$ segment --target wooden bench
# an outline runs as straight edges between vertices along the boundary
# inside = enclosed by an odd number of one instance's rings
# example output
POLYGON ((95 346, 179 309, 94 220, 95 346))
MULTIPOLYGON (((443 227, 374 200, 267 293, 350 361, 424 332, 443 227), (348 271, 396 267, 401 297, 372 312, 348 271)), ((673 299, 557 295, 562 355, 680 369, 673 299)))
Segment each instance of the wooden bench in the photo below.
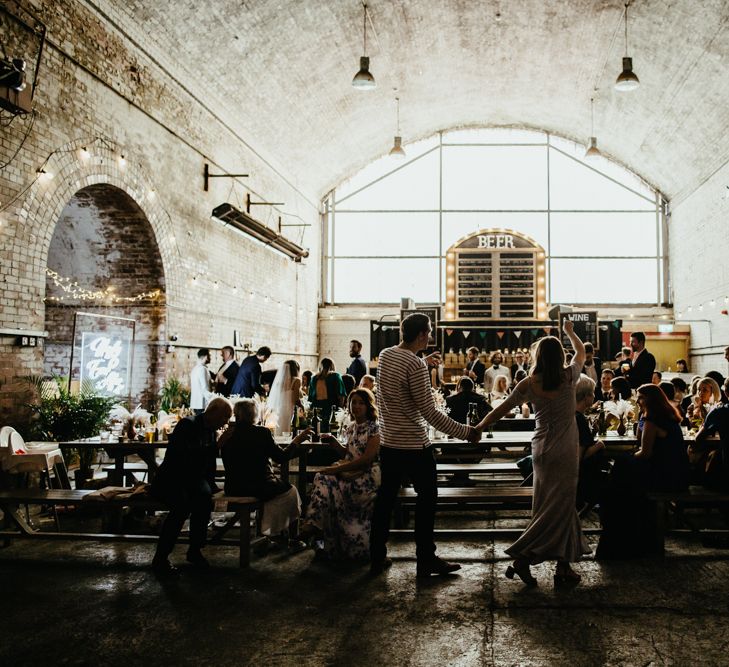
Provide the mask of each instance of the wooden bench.
MULTIPOLYGON (((124 473, 124 481, 127 485, 132 486, 140 481, 136 476, 138 474, 147 475, 150 470, 146 462, 125 462, 123 467, 124 473)), ((225 475, 225 469, 222 463, 216 466, 216 471, 215 475, 216 479, 223 479, 225 475)), ((116 469, 114 464, 105 464, 100 469, 108 475, 115 473, 116 469)))
MULTIPOLYGON (((151 511, 164 511, 169 509, 167 505, 161 501, 146 495, 141 495, 130 498, 114 498, 107 500, 86 499, 91 490, 41 489, 0 490, 0 508, 15 525, 18 530, 1 530, 0 535, 5 539, 14 537, 48 539, 59 539, 150 542, 159 540, 157 536, 136 534, 112 533, 41 531, 33 527, 18 508, 24 505, 82 506, 93 507, 102 510, 120 509, 124 507, 135 508, 151 511)), ((215 503, 225 502, 234 515, 225 525, 213 534, 209 544, 239 545, 239 563, 241 568, 248 567, 250 560, 251 532, 250 527, 251 513, 262 508, 262 503, 255 497, 242 497, 214 496, 215 503), (224 539, 224 535, 238 520, 240 524, 239 540, 224 539)))
MULTIPOLYGON (((451 507, 475 506, 473 508, 491 508, 495 506, 507 509, 531 507, 533 491, 532 487, 512 486, 478 486, 474 487, 438 487, 438 506, 451 507)), ((416 504, 417 494, 414 488, 410 487, 400 488, 398 495, 398 504, 395 515, 395 528, 401 528, 407 524, 409 519, 409 508, 416 504)))
MULTIPOLYGON (((656 546, 665 551, 665 537, 668 532, 668 512, 671 504, 675 504, 681 509, 685 507, 729 507, 729 493, 709 490, 702 487, 691 486, 686 492, 651 492, 646 496, 655 503, 656 513, 656 546)), ((706 531, 691 529, 690 533, 708 534, 718 532, 725 535, 727 531, 706 531)), ((684 530, 673 530, 672 533, 679 534, 688 532, 684 530)))

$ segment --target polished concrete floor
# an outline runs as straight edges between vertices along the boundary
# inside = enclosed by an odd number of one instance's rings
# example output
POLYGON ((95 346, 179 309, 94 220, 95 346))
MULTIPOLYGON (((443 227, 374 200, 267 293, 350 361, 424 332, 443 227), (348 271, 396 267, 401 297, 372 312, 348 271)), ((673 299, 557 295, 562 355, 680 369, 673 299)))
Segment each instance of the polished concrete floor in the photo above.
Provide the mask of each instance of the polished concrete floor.
MULTIPOLYGON (((503 577, 505 542, 441 540, 440 554, 463 564, 460 574, 445 579, 415 580, 414 544, 399 537, 392 544, 393 568, 377 578, 369 576, 366 566, 332 566, 314 561, 309 551, 292 555, 272 553, 254 560, 249 571, 237 569, 237 550, 225 546, 206 549, 214 568, 203 574, 184 569, 179 579, 160 583, 147 568, 154 547, 147 545, 17 541, 0 551, 0 665, 193 665, 197 666, 334 665, 460 666, 483 665, 729 665, 729 551, 706 549, 695 543, 671 540, 666 559, 626 561, 607 565, 588 560, 578 565, 585 581, 572 591, 554 590, 548 565, 535 568, 540 587, 531 590, 503 577)), ((185 547, 179 547, 174 560, 182 561, 185 547)))

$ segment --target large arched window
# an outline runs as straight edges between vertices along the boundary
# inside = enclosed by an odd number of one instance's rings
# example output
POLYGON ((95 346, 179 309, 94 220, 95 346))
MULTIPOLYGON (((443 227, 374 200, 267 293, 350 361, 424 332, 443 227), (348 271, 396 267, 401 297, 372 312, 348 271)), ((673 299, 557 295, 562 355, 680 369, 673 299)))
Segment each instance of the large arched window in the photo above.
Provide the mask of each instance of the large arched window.
POLYGON ((631 172, 606 158, 584 159, 584 147, 546 132, 500 128, 449 131, 407 146, 407 158, 399 163, 388 157, 377 160, 331 192, 324 201, 326 250, 323 266, 323 300, 332 303, 395 303, 402 297, 412 297, 417 303, 443 303, 445 294, 444 256, 449 246, 462 237, 484 228, 512 229, 535 239, 547 251, 547 300, 551 303, 599 304, 659 304, 666 301, 663 201, 660 194, 631 172))

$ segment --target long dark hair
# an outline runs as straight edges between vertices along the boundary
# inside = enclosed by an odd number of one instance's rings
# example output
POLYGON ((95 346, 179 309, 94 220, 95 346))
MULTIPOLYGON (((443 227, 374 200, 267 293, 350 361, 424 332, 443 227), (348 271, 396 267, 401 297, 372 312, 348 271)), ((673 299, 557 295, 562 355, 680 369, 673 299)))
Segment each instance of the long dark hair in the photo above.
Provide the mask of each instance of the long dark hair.
POLYGON ((644 410, 646 419, 656 422, 661 422, 667 420, 674 421, 678 423, 682 422, 682 417, 680 413, 674 405, 670 403, 664 392, 658 386, 649 383, 640 386, 637 390, 638 395, 644 397, 644 410))
POLYGON ((561 386, 565 379, 565 354, 563 346, 558 338, 551 336, 547 336, 540 339, 534 344, 532 358, 535 360, 530 372, 531 376, 540 376, 542 389, 546 391, 553 390, 561 386))
POLYGON ((370 421, 376 421, 378 417, 378 413, 376 405, 376 401, 374 395, 369 389, 359 387, 353 390, 350 393, 347 400, 347 409, 351 416, 351 403, 354 396, 359 397, 367 405, 367 413, 366 418, 370 421))
POLYGON ((319 378, 323 378, 327 376, 331 372, 335 372, 335 366, 333 360, 329 358, 322 358, 319 367, 319 372, 318 374, 319 378))

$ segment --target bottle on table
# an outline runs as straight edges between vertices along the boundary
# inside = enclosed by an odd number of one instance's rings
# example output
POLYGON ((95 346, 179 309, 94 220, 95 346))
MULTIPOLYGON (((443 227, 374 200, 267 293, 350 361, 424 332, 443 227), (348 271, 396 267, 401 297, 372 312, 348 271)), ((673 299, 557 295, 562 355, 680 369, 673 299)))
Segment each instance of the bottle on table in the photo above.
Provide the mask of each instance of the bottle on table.
POLYGON ((320 442, 321 426, 321 420, 319 416, 319 408, 313 408, 313 413, 310 422, 310 426, 313 432, 312 435, 312 442, 320 442))
POLYGON ((477 408, 477 404, 473 402, 469 403, 468 420, 468 425, 473 427, 477 426, 480 420, 479 419, 477 408))
POLYGON ((333 408, 332 409, 329 422, 329 431, 333 436, 337 436, 339 426, 337 421, 335 412, 333 408))
POLYGON ((291 429, 292 437, 296 437, 299 431, 299 411, 298 406, 294 405, 291 423, 291 429))

